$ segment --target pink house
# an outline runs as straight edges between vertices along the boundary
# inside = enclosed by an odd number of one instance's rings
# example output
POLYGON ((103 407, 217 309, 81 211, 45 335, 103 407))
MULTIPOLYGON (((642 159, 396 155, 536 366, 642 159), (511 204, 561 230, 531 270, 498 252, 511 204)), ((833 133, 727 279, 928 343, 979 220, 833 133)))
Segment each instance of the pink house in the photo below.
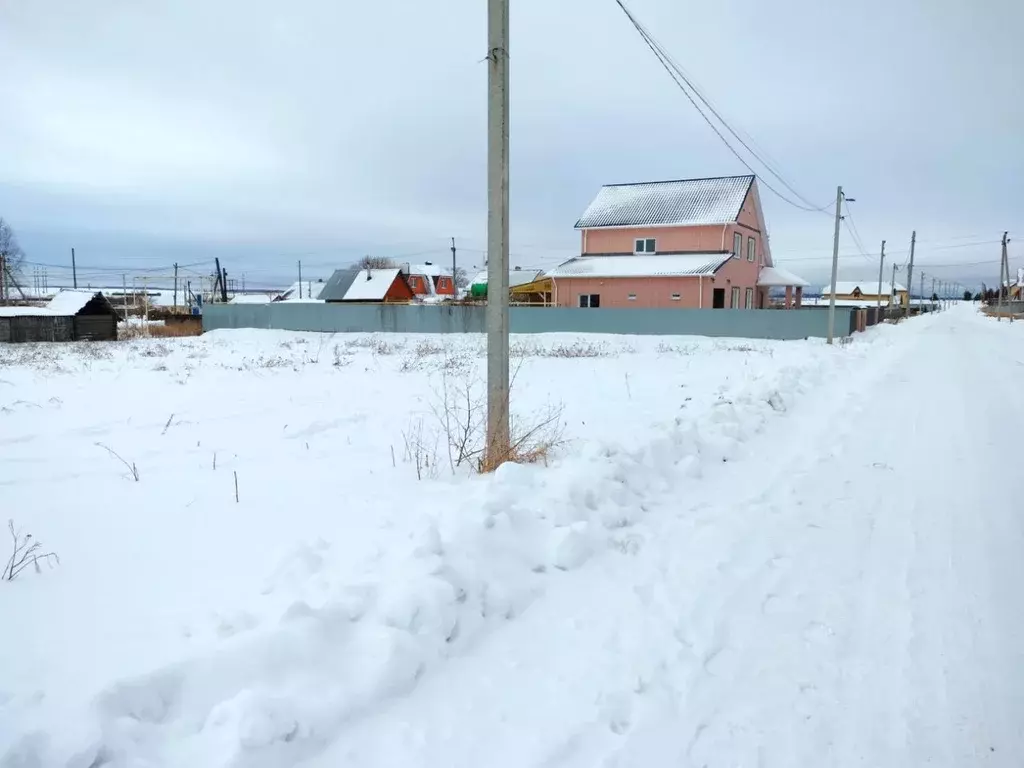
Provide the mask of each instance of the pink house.
POLYGON ((755 176, 741 176, 604 186, 575 226, 581 233, 581 255, 561 264, 545 276, 553 280, 553 304, 568 307, 662 307, 754 309, 768 306, 768 291, 775 286, 786 289, 786 306, 799 306, 806 281, 773 265, 755 176))

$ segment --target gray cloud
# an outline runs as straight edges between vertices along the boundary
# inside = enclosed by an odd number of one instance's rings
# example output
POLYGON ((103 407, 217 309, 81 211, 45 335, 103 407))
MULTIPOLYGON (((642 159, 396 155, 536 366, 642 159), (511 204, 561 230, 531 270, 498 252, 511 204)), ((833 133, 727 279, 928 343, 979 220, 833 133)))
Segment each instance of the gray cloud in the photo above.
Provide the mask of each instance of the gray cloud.
MULTIPOLYGON (((365 252, 445 254, 448 236, 458 236, 467 257, 482 262, 485 233, 485 2, 458 0, 426 4, 384 0, 374 3, 165 0, 161 3, 53 0, 45 3, 0 3, 0 147, 0 212, 17 227, 32 261, 61 264, 74 244, 86 261, 127 268, 224 255, 234 270, 274 280, 290 276, 294 259, 304 256, 323 268, 365 252)), ((1018 204, 1024 189, 1024 87, 1013 55, 1024 9, 1011 0, 983 4, 873 0, 840 6, 808 0, 773 3, 743 0, 694 5, 661 0, 634 0, 630 5, 725 114, 767 150, 802 194, 824 205, 841 182, 854 198, 853 217, 869 252, 885 237, 895 256, 918 228, 925 271, 966 280, 995 274, 1001 230, 1024 230, 1018 204)), ((579 244, 571 225, 601 183, 744 172, 664 73, 611 0, 515 0, 511 17, 513 260, 546 265, 572 254, 579 244)), ((814 280, 824 280, 831 251, 831 219, 791 209, 763 189, 776 259, 814 280)), ((843 273, 858 279, 878 273, 844 231, 843 273)))

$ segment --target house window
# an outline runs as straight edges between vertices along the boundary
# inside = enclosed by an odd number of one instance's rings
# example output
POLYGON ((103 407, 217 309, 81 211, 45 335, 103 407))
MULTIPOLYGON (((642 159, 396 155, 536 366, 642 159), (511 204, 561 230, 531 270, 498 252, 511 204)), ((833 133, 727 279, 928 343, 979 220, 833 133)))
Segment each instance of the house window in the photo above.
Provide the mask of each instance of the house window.
POLYGON ((738 259, 742 257, 742 252, 743 236, 739 233, 734 233, 734 238, 732 256, 738 259))
POLYGON ((635 293, 631 293, 629 294, 628 295, 628 301, 635 301, 636 299, 636 295, 635 293))
POLYGON ((748 237, 747 244, 747 260, 752 263, 756 261, 756 240, 752 237, 748 237))
POLYGON ((671 295, 671 300, 674 301, 680 301, 682 296, 678 293, 674 293, 672 294, 671 295))
POLYGON ((647 253, 651 254, 656 253, 656 240, 653 238, 648 238, 644 239, 635 239, 635 254, 643 254, 647 253))
POLYGON ((740 287, 736 286, 731 288, 731 302, 730 307, 734 309, 740 308, 740 287))
POLYGON ((599 294, 581 294, 579 297, 579 308, 599 308, 600 304, 600 298, 599 294))
POLYGON ((745 295, 745 309, 754 309, 754 288, 746 288, 745 295))

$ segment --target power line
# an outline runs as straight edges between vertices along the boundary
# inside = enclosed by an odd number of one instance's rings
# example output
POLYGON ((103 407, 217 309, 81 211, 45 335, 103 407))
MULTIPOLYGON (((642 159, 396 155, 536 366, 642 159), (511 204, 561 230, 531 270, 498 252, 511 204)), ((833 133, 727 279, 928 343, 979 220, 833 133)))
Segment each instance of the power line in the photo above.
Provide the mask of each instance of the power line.
POLYGON ((751 173, 758 175, 755 169, 742 157, 698 104, 698 98, 733 137, 787 189, 804 204, 798 203, 779 192, 762 177, 761 182, 770 191, 783 201, 795 208, 809 212, 824 213, 831 203, 821 206, 816 206, 795 190, 771 164, 758 155, 714 108, 690 79, 624 4, 623 0, 615 0, 617 4, 679 88, 709 126, 730 151, 751 173))
MULTIPOLYGON (((925 252, 929 252, 987 245, 1000 242, 998 239, 993 241, 983 241, 972 243, 953 244, 924 248, 925 252)), ((775 253, 780 260, 790 262, 803 262, 812 261, 831 260, 832 256, 799 257, 801 258, 786 257, 783 253, 775 253)), ((896 255, 909 254, 909 249, 901 250, 900 249, 892 250, 887 249, 887 255, 896 255)), ((854 256, 862 256, 866 254, 858 253, 856 254, 841 254, 839 258, 851 258, 854 256)), ((866 252, 868 256, 878 256, 879 252, 866 252)), ((903 263, 908 263, 908 259, 903 263)))
POLYGON ((873 260, 867 253, 853 219, 851 210, 847 200, 845 203, 846 215, 843 219, 843 222, 859 250, 861 256, 866 260, 874 262, 873 260))

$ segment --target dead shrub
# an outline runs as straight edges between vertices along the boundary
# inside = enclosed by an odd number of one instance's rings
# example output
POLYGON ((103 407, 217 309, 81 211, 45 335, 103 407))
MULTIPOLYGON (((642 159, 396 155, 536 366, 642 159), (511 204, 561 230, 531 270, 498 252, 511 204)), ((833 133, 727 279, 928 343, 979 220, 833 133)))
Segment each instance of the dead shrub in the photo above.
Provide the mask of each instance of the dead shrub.
POLYGON ((166 344, 157 342, 159 343, 145 345, 139 352, 140 356, 149 358, 164 357, 168 356, 170 354, 171 350, 166 344))
POLYGON ((261 354, 257 357, 253 358, 244 358, 238 369, 243 371, 255 368, 270 369, 294 368, 293 362, 289 359, 280 356, 274 355, 269 356, 261 354))
POLYGON ((580 340, 570 343, 559 343, 547 348, 534 342, 513 344, 510 350, 510 356, 517 359, 529 357, 578 359, 583 358, 596 358, 612 356, 612 351, 606 343, 596 343, 580 340))
POLYGON ((33 539, 32 534, 22 534, 15 528, 14 519, 10 519, 8 528, 12 539, 12 553, 0 575, 0 580, 12 581, 29 566, 33 567, 37 573, 41 573, 40 561, 44 562, 52 568, 54 562, 59 563, 59 557, 53 552, 42 552, 42 546, 40 542, 33 539))
MULTIPOLYGON (((458 467, 467 466, 478 472, 491 472, 504 462, 525 463, 547 463, 551 451, 564 443, 563 405, 549 406, 540 413, 527 417, 511 413, 509 420, 509 448, 508 452, 487 444, 487 412, 486 387, 480 377, 474 374, 453 375, 447 369, 443 369, 441 390, 432 409, 447 440, 450 468, 454 475, 458 467)), ((519 370, 518 365, 511 376, 510 391, 513 389, 519 370)))
POLYGON ((385 356, 395 354, 405 348, 404 342, 396 342, 373 335, 366 337, 352 339, 345 342, 346 347, 351 350, 358 349, 368 349, 372 354, 385 356))
POLYGON ((414 465, 416 471, 417 479, 421 480, 425 477, 432 479, 437 478, 438 468, 438 461, 437 457, 439 437, 436 433, 426 434, 423 419, 419 418, 412 422, 408 431, 403 431, 404 452, 403 460, 414 465))
POLYGON ((337 368, 344 367, 351 363, 351 355, 343 351, 339 345, 335 344, 333 348, 333 361, 332 365, 337 368))
POLYGON ((421 358, 441 354, 445 352, 445 347, 432 340, 425 339, 418 342, 414 348, 413 353, 416 357, 421 358))
POLYGON ((656 346, 656 351, 660 354, 691 355, 694 354, 697 349, 695 345, 674 345, 663 342, 661 342, 656 346))
POLYGON ((140 478, 137 468, 134 462, 130 463, 112 449, 102 443, 98 442, 95 445, 104 449, 113 457, 119 460, 129 471, 131 476, 135 482, 138 482, 140 478))
POLYGON ((149 327, 149 333, 150 337, 163 338, 197 337, 202 335, 202 325, 201 321, 174 322, 161 325, 154 325, 149 327))

